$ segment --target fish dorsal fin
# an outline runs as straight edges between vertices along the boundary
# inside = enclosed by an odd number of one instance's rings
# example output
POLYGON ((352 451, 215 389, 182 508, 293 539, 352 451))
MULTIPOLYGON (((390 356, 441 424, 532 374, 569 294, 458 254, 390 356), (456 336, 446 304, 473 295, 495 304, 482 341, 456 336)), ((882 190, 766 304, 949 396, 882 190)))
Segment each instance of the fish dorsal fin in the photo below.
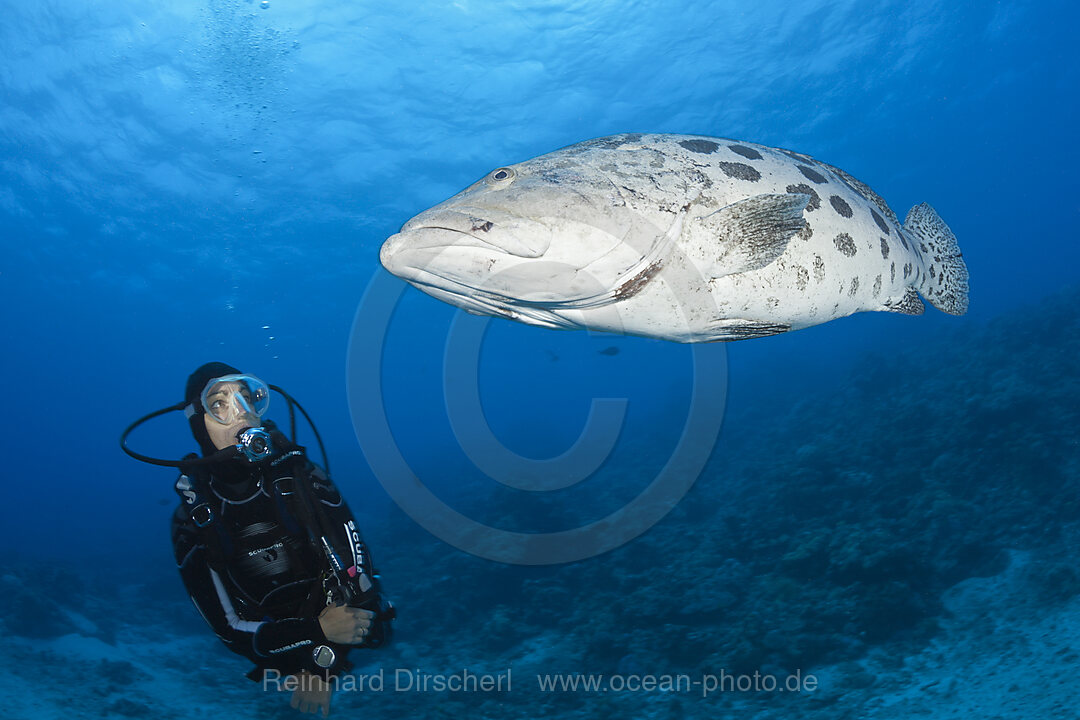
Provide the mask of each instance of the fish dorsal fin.
POLYGON ((756 270, 769 265, 785 251, 790 240, 805 227, 806 223, 803 213, 810 199, 808 195, 798 193, 764 194, 753 196, 688 221, 684 251, 710 279, 756 270))

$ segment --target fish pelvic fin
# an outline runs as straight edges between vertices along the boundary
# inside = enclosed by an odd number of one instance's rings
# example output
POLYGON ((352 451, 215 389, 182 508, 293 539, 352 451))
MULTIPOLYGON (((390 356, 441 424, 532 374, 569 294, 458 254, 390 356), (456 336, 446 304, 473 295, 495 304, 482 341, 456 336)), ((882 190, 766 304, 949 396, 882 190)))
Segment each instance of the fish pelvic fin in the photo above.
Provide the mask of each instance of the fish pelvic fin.
POLYGON ((706 332, 700 333, 695 337, 695 341, 702 342, 727 342, 745 339, 761 338, 788 332, 792 329, 790 324, 734 318, 727 318, 710 324, 706 332))
POLYGON ((791 239, 805 227, 806 221, 803 214, 811 196, 798 193, 762 194, 737 202, 695 219, 689 224, 686 252, 711 279, 764 268, 782 255, 791 239))
POLYGON ((964 315, 968 308, 969 275, 955 236, 950 229, 930 205, 923 203, 912 208, 906 217, 903 228, 909 239, 916 244, 922 252, 924 270, 930 277, 930 281, 923 291, 927 301, 941 311, 954 315, 964 315))

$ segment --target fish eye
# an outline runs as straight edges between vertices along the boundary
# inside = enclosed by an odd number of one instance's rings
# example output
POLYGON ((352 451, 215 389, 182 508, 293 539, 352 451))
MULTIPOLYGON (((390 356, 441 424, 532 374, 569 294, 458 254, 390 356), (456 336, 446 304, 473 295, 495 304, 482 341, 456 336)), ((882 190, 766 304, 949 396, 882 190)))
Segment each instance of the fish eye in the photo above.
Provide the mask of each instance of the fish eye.
POLYGON ((488 178, 490 182, 494 182, 503 183, 512 180, 515 176, 513 169, 506 167, 502 167, 491 172, 488 178))

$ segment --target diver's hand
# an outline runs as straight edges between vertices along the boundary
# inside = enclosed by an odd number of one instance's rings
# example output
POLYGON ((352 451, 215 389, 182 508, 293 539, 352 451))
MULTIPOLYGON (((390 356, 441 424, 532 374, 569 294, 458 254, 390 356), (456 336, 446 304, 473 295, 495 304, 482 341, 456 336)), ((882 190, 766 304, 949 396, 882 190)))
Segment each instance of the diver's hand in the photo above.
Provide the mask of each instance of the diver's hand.
POLYGON ((298 710, 302 713, 308 713, 315 714, 321 711, 323 717, 327 717, 330 710, 331 686, 321 678, 303 670, 297 676, 300 685, 293 693, 290 703, 293 708, 298 710))
POLYGON ((324 634, 330 642, 341 644, 361 644, 370 630, 374 621, 375 613, 368 610, 337 605, 325 607, 319 616, 319 623, 324 634))

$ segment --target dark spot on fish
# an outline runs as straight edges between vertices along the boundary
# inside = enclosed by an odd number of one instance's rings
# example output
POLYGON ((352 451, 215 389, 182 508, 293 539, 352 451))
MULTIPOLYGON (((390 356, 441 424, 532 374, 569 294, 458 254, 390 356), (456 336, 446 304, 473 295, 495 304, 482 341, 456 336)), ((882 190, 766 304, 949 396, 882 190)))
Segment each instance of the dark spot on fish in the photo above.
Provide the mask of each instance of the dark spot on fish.
POLYGON ((929 250, 925 244, 926 243, 924 243, 920 241, 919 245, 921 249, 922 253, 927 253, 930 251, 929 250))
POLYGON ((692 185, 702 190, 705 190, 713 186, 713 182, 710 177, 704 174, 699 168, 696 167, 691 169, 687 170, 687 177, 692 185))
POLYGON ((813 234, 813 230, 809 223, 804 223, 802 228, 798 231, 798 235, 802 240, 807 241, 811 238, 813 234))
POLYGON ((795 266, 796 280, 796 286, 800 291, 805 289, 808 283, 809 277, 809 272, 805 267, 799 266, 795 266))
POLYGON ((834 239, 834 243, 839 251, 847 257, 854 257, 857 252, 856 246, 851 236, 846 233, 839 233, 834 239))
POLYGON ((854 297, 858 291, 859 285, 859 277, 853 277, 851 281, 851 286, 848 294, 850 297, 854 297))
POLYGON ((736 163, 720 162, 719 166, 729 177, 754 182, 760 180, 761 174, 754 168, 746 164, 735 162, 736 163))
POLYGON ((680 141, 679 145, 690 151, 703 154, 711 154, 716 152, 720 146, 716 143, 711 141, 698 139, 680 141))
POLYGON ((890 270, 891 272, 891 281, 890 279, 891 284, 895 284, 896 270, 896 263, 892 261, 890 270))
POLYGON ((825 278, 825 265, 823 260, 820 255, 815 255, 814 260, 814 274, 816 282, 822 282, 825 278))
POLYGON ((474 223, 471 229, 473 231, 488 232, 493 227, 493 223, 490 221, 486 221, 478 225, 474 223))
POLYGON ((767 297, 767 304, 772 308, 777 308, 779 305, 779 299, 775 297, 767 297))
POLYGON ((880 237, 881 252, 883 259, 888 259, 890 252, 890 247, 887 241, 884 237, 880 237))
POLYGON ((873 286, 872 293, 873 297, 876 298, 879 296, 882 286, 882 277, 880 274, 876 276, 875 282, 873 286))
POLYGON ((891 234, 888 225, 885 221, 880 214, 879 214, 873 209, 871 209, 871 213, 874 220, 881 230, 887 234, 891 234))
POLYGON ((849 204, 842 198, 837 195, 832 195, 830 198, 830 203, 836 212, 845 218, 850 218, 853 216, 853 212, 849 204))
POLYGON ((787 193, 803 194, 811 196, 806 208, 808 212, 818 210, 821 205, 820 197, 812 187, 804 183, 796 185, 789 185, 785 188, 787 193))
POLYGON ((903 270, 903 276, 906 280, 912 273, 913 268, 912 263, 905 263, 903 270))
POLYGON ((935 268, 933 264, 931 264, 929 268, 929 273, 932 278, 936 277, 936 273, 935 268))
POLYGON ((611 149, 615 149, 629 143, 639 142, 643 138, 641 134, 632 134, 619 135, 606 138, 601 138, 591 142, 582 143, 583 146, 591 148, 611 149))
POLYGON ((824 184, 829 181, 822 175, 816 171, 804 165, 798 165, 797 167, 806 178, 817 184, 824 184))
POLYGON ((761 154, 756 150, 742 145, 728 145, 729 149, 733 152, 748 159, 755 160, 761 160, 762 158, 761 154))
MULTIPOLYGON (((869 201, 877 207, 885 217, 897 222, 895 215, 882 198, 878 195, 868 186, 841 169, 823 162, 818 161, 814 161, 819 165, 826 168, 835 174, 846 185, 863 198, 869 201)), ((889 230, 885 229, 885 233, 889 234, 889 230)))
POLYGON ((620 348, 613 346, 608 346, 602 350, 598 351, 599 354, 607 356, 614 356, 620 354, 620 348))

